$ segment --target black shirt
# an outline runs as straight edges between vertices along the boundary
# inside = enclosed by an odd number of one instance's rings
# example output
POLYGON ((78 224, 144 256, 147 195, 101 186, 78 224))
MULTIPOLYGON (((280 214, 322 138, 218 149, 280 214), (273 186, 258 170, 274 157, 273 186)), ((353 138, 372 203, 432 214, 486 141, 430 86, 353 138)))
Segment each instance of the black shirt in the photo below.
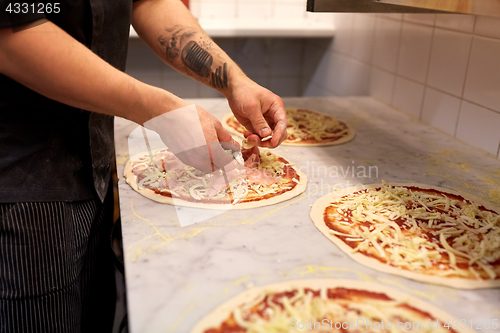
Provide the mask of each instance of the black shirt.
MULTIPOLYGON (((103 200, 110 178, 110 166, 114 156, 113 127, 113 117, 74 108, 47 98, 0 74, 0 202, 37 201, 74 201, 90 199, 99 196, 103 200)), ((0 0, 0 28, 11 27, 45 18, 57 25, 117 69, 124 71, 125 66, 132 6, 132 0, 58 0, 61 9, 59 13, 45 14, 32 13, 28 14, 18 14, 17 17, 7 16, 4 11, 11 0, 0 0)))

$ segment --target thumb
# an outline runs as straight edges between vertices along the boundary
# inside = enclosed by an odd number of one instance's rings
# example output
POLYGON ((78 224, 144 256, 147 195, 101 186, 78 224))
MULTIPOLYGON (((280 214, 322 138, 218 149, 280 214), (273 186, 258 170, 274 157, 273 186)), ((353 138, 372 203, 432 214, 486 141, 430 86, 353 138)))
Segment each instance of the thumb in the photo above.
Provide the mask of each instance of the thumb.
POLYGON ((235 151, 239 150, 240 146, 238 142, 234 140, 230 133, 224 128, 220 122, 216 122, 214 126, 215 131, 219 141, 221 145, 224 149, 229 149, 235 151))
POLYGON ((248 117, 256 134, 257 134, 262 138, 272 135, 272 130, 271 130, 269 125, 265 119, 260 108, 260 104, 259 104, 252 106, 250 110, 247 110, 248 117))

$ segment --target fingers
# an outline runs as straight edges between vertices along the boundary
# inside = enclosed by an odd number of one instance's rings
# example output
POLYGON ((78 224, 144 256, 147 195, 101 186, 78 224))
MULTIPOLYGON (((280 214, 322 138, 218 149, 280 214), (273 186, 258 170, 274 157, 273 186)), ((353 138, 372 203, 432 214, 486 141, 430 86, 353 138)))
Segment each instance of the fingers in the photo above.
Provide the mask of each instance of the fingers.
POLYGON ((223 168, 234 160, 222 147, 219 142, 212 142, 209 144, 211 157, 212 162, 216 168, 223 168))
POLYGON ((240 146, 238 142, 234 140, 230 133, 227 131, 217 119, 215 119, 214 122, 214 129, 215 129, 218 140, 224 149, 229 149, 234 151, 238 151, 240 148, 240 146))
POLYGON ((281 144, 285 140, 287 136, 287 125, 288 123, 285 109, 282 101, 281 100, 272 104, 270 108, 266 115, 267 117, 271 117, 274 123, 274 127, 273 136, 271 140, 265 142, 262 146, 274 148, 281 144))
MULTIPOLYGON (((260 103, 254 103, 256 104, 251 104, 247 106, 246 114, 248 114, 248 118, 252 126, 253 132, 257 134, 262 138, 272 135, 272 131, 263 114, 260 103)), ((252 129, 247 128, 250 130, 252 129)))

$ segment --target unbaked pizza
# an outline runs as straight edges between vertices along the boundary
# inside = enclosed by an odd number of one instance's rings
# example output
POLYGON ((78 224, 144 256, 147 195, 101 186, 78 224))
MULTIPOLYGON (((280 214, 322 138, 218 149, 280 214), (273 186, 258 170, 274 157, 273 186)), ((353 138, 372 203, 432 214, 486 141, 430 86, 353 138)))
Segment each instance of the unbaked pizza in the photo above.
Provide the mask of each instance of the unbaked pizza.
MULTIPOLYGON (((344 122, 339 120, 332 116, 326 115, 318 112, 305 109, 291 108, 286 108, 287 117, 288 117, 287 137, 282 144, 285 145, 308 146, 316 146, 341 144, 352 140, 355 134, 353 129, 344 122)), ((231 133, 242 137, 247 130, 232 114, 228 114, 222 120, 223 126, 231 133)))
POLYGON ((467 289, 500 286, 500 211, 487 202, 445 189, 422 184, 389 184, 385 182, 381 184, 353 187, 328 194, 319 199, 314 204, 310 215, 318 229, 342 250, 360 263, 378 270, 399 275, 416 280, 467 289))
POLYGON ((319 333, 336 332, 385 332, 400 333, 398 332, 459 333, 472 332, 465 323, 455 320, 448 314, 411 296, 403 294, 379 284, 358 281, 326 279, 311 279, 285 282, 246 291, 216 309, 197 324, 190 333, 287 333, 302 331, 319 333))
POLYGON ((128 184, 139 193, 148 198, 158 202, 198 208, 219 209, 231 208, 242 209, 257 207, 273 204, 287 200, 302 193, 306 189, 307 177, 302 172, 296 169, 292 163, 268 149, 255 147, 248 150, 242 150, 242 154, 234 156, 240 161, 237 167, 225 173, 221 170, 211 173, 206 173, 184 164, 168 148, 153 151, 152 156, 147 152, 138 154, 130 158, 124 169, 124 175, 128 184))

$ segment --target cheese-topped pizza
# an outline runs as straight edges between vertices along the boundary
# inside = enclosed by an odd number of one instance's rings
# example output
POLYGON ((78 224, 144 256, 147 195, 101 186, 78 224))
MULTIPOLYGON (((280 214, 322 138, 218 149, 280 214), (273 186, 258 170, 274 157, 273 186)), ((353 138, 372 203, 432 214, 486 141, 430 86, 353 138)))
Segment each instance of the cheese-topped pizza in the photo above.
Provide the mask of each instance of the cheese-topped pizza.
POLYGON ((311 217, 318 229, 341 249, 360 263, 379 270, 426 282, 446 285, 457 288, 483 288, 500 286, 500 217, 499 210, 488 203, 448 190, 427 185, 411 184, 382 184, 353 187, 328 194, 317 200, 312 208, 311 217))
POLYGON ((195 326, 191 333, 283 333, 302 331, 319 333, 334 332, 356 333, 363 332, 390 332, 394 333, 405 332, 461 333, 472 332, 464 322, 460 323, 444 312, 416 298, 396 291, 379 284, 358 281, 326 279, 310 279, 284 282, 247 291, 226 302, 204 318, 195 326))
POLYGON ((287 200, 302 193, 306 189, 307 177, 303 173, 296 169, 292 163, 268 149, 256 147, 250 150, 243 150, 243 156, 239 156, 240 164, 229 172, 218 171, 211 173, 206 173, 184 164, 168 148, 152 151, 153 160, 148 152, 141 153, 130 158, 124 169, 124 175, 128 184, 135 190, 144 196, 158 202, 198 208, 224 209, 229 207, 239 209, 251 208, 273 204, 287 200))
MULTIPOLYGON (((344 122, 339 120, 332 116, 326 115, 318 112, 305 109, 291 108, 286 108, 287 118, 288 116, 287 139, 281 144, 285 145, 308 146, 316 146, 341 144, 352 140, 355 134, 353 129, 344 122)), ((247 130, 242 124, 240 124, 233 114, 228 114, 223 118, 222 123, 225 128, 231 133, 242 137, 247 130)))

